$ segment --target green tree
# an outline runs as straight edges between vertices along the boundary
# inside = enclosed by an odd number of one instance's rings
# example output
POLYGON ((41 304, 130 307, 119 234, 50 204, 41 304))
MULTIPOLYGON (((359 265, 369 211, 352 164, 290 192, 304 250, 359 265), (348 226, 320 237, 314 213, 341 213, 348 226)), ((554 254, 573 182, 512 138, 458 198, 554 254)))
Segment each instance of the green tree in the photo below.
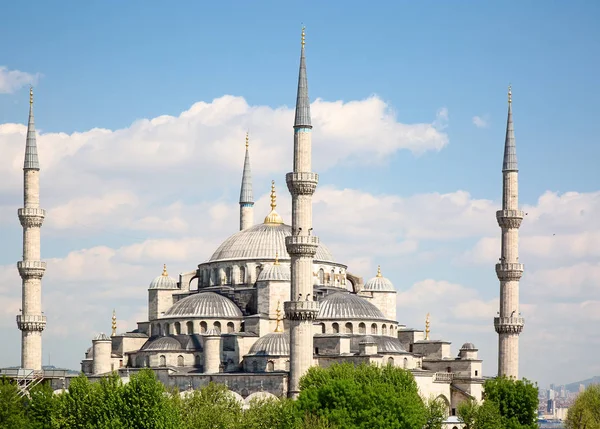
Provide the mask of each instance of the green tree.
POLYGON ((41 383, 31 389, 29 393, 29 398, 26 399, 25 410, 29 420, 30 429, 52 429, 52 416, 56 406, 56 398, 49 383, 41 383))
POLYGON ((439 399, 431 398, 426 402, 426 423, 423 429, 441 429, 444 421, 447 416, 447 407, 445 403, 439 399))
POLYGON ((209 385, 200 390, 195 390, 179 402, 179 409, 181 410, 182 428, 197 429, 222 429, 237 428, 242 420, 243 413, 241 404, 237 401, 229 391, 226 386, 210 382, 209 385))
POLYGON ((457 408, 457 414, 459 418, 463 423, 463 429, 475 429, 475 427, 479 406, 476 401, 470 399, 460 403, 457 408))
POLYGON ((485 400, 490 401, 495 403, 502 418, 503 425, 508 429, 537 429, 538 389, 537 385, 526 379, 520 380, 504 377, 497 377, 497 378, 486 380, 484 384, 485 400))
POLYGON ((4 429, 20 429, 28 427, 28 420, 25 411, 25 400, 20 394, 19 388, 9 379, 3 376, 0 380, 0 427, 4 429))
POLYGON ((571 407, 569 408, 565 425, 567 429, 600 429, 600 385, 591 385, 586 388, 586 390, 579 394, 571 407))
POLYGON ((350 363, 335 364, 328 368, 312 367, 300 381, 301 390, 298 400, 299 409, 310 414, 326 418, 328 422, 345 429, 376 428, 410 429, 423 427, 426 422, 426 408, 419 395, 416 383, 410 372, 393 366, 380 367, 373 365, 362 365, 356 366, 350 363))
POLYGON ((484 401, 481 405, 477 407, 477 410, 475 418, 475 423, 472 429, 498 429, 503 427, 503 422, 497 404, 491 401, 484 401))

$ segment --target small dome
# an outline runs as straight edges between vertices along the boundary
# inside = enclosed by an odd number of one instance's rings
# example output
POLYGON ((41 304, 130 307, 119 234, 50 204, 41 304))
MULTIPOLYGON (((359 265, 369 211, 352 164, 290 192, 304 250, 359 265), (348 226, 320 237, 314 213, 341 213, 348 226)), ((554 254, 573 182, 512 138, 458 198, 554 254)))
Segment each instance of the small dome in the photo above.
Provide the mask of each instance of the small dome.
POLYGON ((379 308, 365 299, 354 294, 346 292, 335 292, 325 297, 320 303, 320 308, 316 319, 331 319, 338 320, 342 319, 383 320, 387 320, 379 308))
POLYGON ((221 334, 219 331, 214 328, 212 328, 208 330, 202 335, 209 336, 220 336, 221 334))
POLYGON ((350 347, 351 351, 355 353, 359 351, 360 344, 377 344, 377 351, 379 354, 394 353, 407 353, 407 352, 400 342, 398 338, 382 335, 368 335, 364 336, 353 336, 350 341, 351 343, 350 347))
POLYGON ((462 345, 460 350, 473 350, 471 351, 477 350, 477 349, 473 343, 467 342, 462 345))
POLYGON ((378 344, 373 336, 368 335, 364 337, 359 341, 359 344, 378 344))
POLYGON ((284 332, 273 332, 262 337, 257 340, 250 349, 248 355, 280 356, 286 356, 290 354, 290 338, 288 333, 284 332))
POLYGON ((367 281, 367 282, 364 286, 364 290, 369 291, 386 291, 395 292, 395 288, 390 280, 382 276, 380 266, 378 266, 378 271, 376 276, 367 281))
POLYGON ((181 351, 182 347, 179 341, 172 337, 159 337, 159 338, 147 341, 141 350, 144 351, 181 351))
POLYGON ((184 298, 177 302, 165 312, 164 317, 194 317, 217 318, 238 318, 242 317, 242 313, 238 307, 229 299, 223 296, 213 292, 202 292, 193 294, 184 298))
POLYGON ((111 341, 111 340, 107 335, 103 333, 99 333, 94 339, 94 341, 111 341))
POLYGON ((152 281, 148 289, 178 289, 177 282, 176 280, 168 275, 166 267, 166 263, 163 268, 163 273, 152 281))
POLYGON ((258 277, 257 281, 291 281, 291 274, 289 265, 282 265, 277 261, 273 264, 266 265, 261 271, 258 277))

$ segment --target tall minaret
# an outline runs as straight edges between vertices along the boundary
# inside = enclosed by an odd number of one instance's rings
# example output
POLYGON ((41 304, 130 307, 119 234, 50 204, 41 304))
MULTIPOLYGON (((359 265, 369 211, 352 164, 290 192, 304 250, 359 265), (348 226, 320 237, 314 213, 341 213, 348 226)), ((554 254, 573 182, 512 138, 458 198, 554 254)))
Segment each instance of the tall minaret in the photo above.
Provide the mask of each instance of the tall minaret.
POLYGON ((246 148, 245 157, 242 180, 239 203, 240 205, 240 230, 244 230, 253 226, 253 209, 254 203, 253 199, 252 180, 249 152, 249 136, 246 132, 246 148))
POLYGON ((18 210, 18 216, 23 229, 23 260, 17 263, 18 270, 22 279, 22 305, 21 314, 16 316, 17 324, 22 333, 21 367, 25 369, 41 370, 42 366, 42 343, 41 338, 42 332, 46 325, 46 316, 42 315, 41 294, 41 281, 46 268, 46 263, 40 260, 40 229, 45 216, 45 211, 39 207, 39 165, 36 142, 33 109, 33 89, 30 88, 30 105, 24 165, 24 208, 18 210))
POLYGON ((312 235, 312 197, 318 182, 318 174, 311 172, 311 124, 305 60, 305 35, 303 27, 302 32, 301 52, 294 129, 294 159, 293 172, 286 175, 286 181, 292 197, 292 235, 286 238, 286 248, 291 257, 291 301, 284 303, 285 314, 289 321, 290 331, 290 371, 288 396, 295 398, 299 392, 299 381, 313 363, 313 338, 312 325, 318 311, 319 305, 317 301, 313 301, 313 259, 319 243, 318 237, 312 235))
POLYGON ((508 113, 503 165, 503 187, 502 210, 497 211, 496 215, 498 223, 502 230, 501 251, 500 263, 496 264, 496 270, 497 276, 500 281, 500 306, 499 317, 494 318, 495 329, 499 336, 498 365, 498 376, 504 376, 518 378, 519 336, 523 329, 524 321, 519 311, 519 281, 523 273, 524 267, 519 261, 518 251, 519 235, 519 230, 524 214, 518 207, 518 169, 512 115, 512 94, 511 89, 509 85, 508 96, 508 113))

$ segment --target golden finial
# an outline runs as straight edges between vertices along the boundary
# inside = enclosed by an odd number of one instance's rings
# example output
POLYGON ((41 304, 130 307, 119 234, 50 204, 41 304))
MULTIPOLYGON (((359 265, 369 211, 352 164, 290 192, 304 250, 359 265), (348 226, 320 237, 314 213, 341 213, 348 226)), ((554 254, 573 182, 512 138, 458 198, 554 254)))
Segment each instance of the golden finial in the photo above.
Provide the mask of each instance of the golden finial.
POLYGON ((168 274, 166 264, 165 265, 164 263, 163 268, 162 276, 168 276, 168 274))
POLYGON ((301 44, 304 49, 305 43, 305 26, 303 26, 302 29, 301 40, 301 44))
POLYGON ((276 199, 275 182, 276 181, 272 180, 270 199, 271 197, 271 211, 266 217, 264 221, 265 224, 283 224, 283 220, 280 215, 276 211, 276 199))
POLYGON ((510 104, 512 101, 512 87, 509 83, 508 90, 508 103, 510 104))
POLYGON ((278 250, 276 253, 274 265, 279 265, 278 252, 278 250))
POLYGON ((111 337, 113 337, 116 335, 117 329, 117 323, 116 312, 113 308, 112 321, 112 332, 111 337))
POLYGON ((249 134, 250 133, 246 132, 246 137, 245 144, 247 150, 249 146, 249 134))
POLYGON ((380 265, 378 265, 377 273, 376 277, 382 277, 382 275, 380 265))
POLYGON ((29 92, 30 97, 29 102, 30 100, 30 105, 34 104, 33 103, 33 88, 34 87, 30 86, 30 94, 29 92))
POLYGON ((279 333, 283 332, 283 330, 280 324, 281 320, 281 313, 280 306, 280 302, 279 300, 277 305, 276 312, 276 327, 274 331, 274 332, 279 333))
POLYGON ((425 334, 425 340, 429 340, 430 328, 430 315, 431 314, 427 313, 425 325, 426 325, 425 334))
POLYGON ((271 191, 271 196, 270 194, 271 202, 271 209, 274 210, 275 210, 276 206, 276 197, 275 182, 276 181, 272 180, 271 191))

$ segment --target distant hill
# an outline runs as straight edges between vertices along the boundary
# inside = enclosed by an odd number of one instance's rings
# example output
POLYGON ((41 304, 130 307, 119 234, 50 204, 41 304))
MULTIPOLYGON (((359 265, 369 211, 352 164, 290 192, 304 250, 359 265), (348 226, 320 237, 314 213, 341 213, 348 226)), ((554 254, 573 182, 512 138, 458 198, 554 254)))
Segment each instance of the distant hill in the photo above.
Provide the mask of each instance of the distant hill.
POLYGON ((585 380, 572 383, 565 386, 566 390, 572 392, 578 392, 580 384, 582 384, 587 387, 588 385, 593 384, 600 384, 600 376, 595 376, 593 377, 585 380))

